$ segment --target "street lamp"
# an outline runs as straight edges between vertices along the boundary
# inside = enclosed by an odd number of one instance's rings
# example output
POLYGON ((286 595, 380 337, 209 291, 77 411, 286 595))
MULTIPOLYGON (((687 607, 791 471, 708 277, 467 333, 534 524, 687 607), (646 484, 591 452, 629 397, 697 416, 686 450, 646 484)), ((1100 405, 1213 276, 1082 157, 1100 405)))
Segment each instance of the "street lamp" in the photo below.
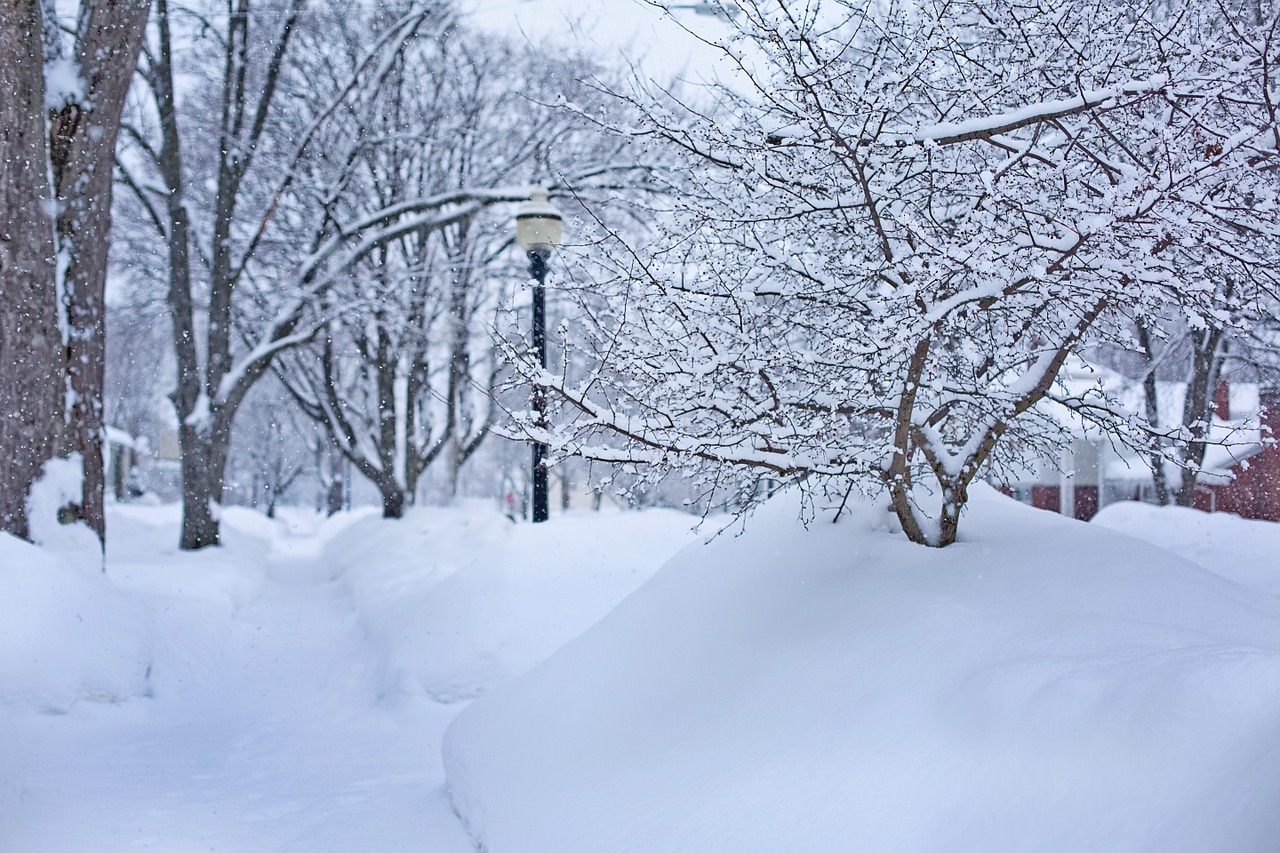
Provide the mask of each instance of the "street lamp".
MULTIPOLYGON (((533 347, 540 367, 545 370, 547 363, 546 346, 545 279, 549 257, 559 244, 563 229, 562 215, 549 201, 549 193, 544 187, 538 186, 531 191, 529 200, 521 204, 516 214, 516 238, 530 260, 530 274, 533 281, 533 310, 532 327, 533 347)), ((548 519, 547 445, 540 442, 534 442, 532 451, 533 500, 532 522, 542 522, 548 519)), ((545 393, 541 385, 534 384, 532 399, 536 428, 546 428, 545 393)))

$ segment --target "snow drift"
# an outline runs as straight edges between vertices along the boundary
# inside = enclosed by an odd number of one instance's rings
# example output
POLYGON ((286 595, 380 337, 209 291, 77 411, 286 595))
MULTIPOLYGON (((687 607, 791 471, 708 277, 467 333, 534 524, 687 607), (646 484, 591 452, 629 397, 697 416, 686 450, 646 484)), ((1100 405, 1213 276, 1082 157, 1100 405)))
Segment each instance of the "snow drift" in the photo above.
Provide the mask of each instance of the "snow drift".
POLYGON ((117 702, 149 693, 153 628, 143 607, 113 587, 94 560, 84 560, 80 554, 59 555, 0 532, 0 664, 0 706, 29 707, 47 714, 63 714, 79 701, 117 702))
POLYGON ((554 851, 981 850, 1249 851, 1274 849, 1280 818, 1280 603, 1136 539, 1029 509, 983 491, 969 509, 962 542, 941 551, 914 546, 889 530, 885 513, 865 506, 833 525, 826 517, 802 529, 794 505, 779 501, 757 514, 744 535, 686 549, 612 613, 539 667, 476 701, 458 716, 446 734, 444 759, 453 801, 476 841, 491 853, 554 851))
POLYGON ((500 514, 477 503, 463 502, 460 506, 412 510, 397 521, 366 517, 332 537, 324 556, 349 591, 374 656, 385 667, 388 692, 404 696, 423 692, 440 702, 465 701, 531 667, 594 623, 650 576, 669 554, 700 538, 689 515, 669 510, 564 514, 549 524, 513 524, 500 514))
POLYGON ((566 513, 543 525, 512 524, 488 503, 465 502, 450 508, 417 507, 396 522, 373 518, 377 510, 361 509, 329 518, 286 506, 275 521, 240 507, 222 508, 223 547, 178 552, 179 507, 108 504, 110 536, 105 574, 95 540, 67 527, 41 548, 0 535, 0 725, 0 853, 54 853, 216 850, 324 853, 474 850, 446 799, 439 747, 444 729, 468 697, 508 674, 525 670, 595 621, 696 535, 691 516, 667 511, 566 513))
POLYGON ((1280 524, 1245 519, 1230 513, 1206 513, 1196 509, 1129 502, 1121 502, 1106 506, 1093 518, 1091 523, 1129 534, 1175 552, 1224 577, 1280 597, 1280 524))

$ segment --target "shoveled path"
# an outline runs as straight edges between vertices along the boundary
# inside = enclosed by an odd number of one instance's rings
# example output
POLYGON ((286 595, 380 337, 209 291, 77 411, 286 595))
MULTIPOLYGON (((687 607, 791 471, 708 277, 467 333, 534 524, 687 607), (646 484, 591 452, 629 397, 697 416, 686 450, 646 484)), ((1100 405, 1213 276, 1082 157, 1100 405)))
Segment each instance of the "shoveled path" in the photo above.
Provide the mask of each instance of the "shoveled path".
POLYGON ((0 852, 9 853, 116 853, 120 851, 291 853, 423 851, 468 853, 474 849, 448 806, 439 755, 441 733, 462 705, 438 705, 427 699, 380 698, 351 603, 342 585, 331 580, 315 544, 300 536, 261 550, 257 565, 235 565, 227 554, 171 555, 165 560, 133 552, 107 561, 112 578, 152 601, 160 640, 152 676, 154 697, 115 704, 82 702, 62 715, 16 715, 6 723, 0 755, 0 852), (161 574, 180 560, 208 562, 209 586, 193 596, 166 587, 161 574))

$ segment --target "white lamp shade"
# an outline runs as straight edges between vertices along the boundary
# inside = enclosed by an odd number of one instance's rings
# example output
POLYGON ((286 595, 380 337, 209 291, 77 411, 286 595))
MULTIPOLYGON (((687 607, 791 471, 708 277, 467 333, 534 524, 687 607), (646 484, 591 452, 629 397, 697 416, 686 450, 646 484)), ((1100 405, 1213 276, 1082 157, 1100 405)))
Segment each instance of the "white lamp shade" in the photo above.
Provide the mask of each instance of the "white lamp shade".
POLYGON ((525 252, 553 252, 559 243, 563 232, 563 220, 561 214, 549 201, 549 193, 544 187, 535 187, 530 194, 530 199, 519 206, 516 217, 516 231, 517 241, 525 252))

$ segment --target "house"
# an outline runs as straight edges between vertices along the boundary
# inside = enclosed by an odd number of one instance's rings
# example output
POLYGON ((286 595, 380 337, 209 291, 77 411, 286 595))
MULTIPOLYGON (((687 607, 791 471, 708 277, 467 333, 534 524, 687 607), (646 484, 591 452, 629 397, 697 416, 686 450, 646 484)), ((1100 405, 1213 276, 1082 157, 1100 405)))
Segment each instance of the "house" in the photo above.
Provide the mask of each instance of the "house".
MULTIPOLYGON (((1280 435, 1280 389, 1260 389, 1257 394, 1256 421, 1258 425, 1253 441, 1235 445, 1210 447, 1206 455, 1206 463, 1198 481, 1194 501, 1196 507, 1209 512, 1218 511, 1233 513, 1246 518, 1280 521, 1280 445, 1263 439, 1280 435)), ((1220 384, 1215 400, 1216 419, 1230 423, 1234 413, 1229 410, 1230 395, 1223 388, 1225 382, 1220 384)))
MULTIPOLYGON (((1222 381, 1216 390, 1210 440, 1195 494, 1195 506, 1203 510, 1232 512, 1248 518, 1280 521, 1280 448, 1269 440, 1272 435, 1280 436, 1280 391, 1261 388, 1256 383, 1222 381)), ((1039 456, 1028 458, 1020 468, 995 479, 1003 490, 1031 506, 1086 520, 1107 504, 1127 500, 1154 502, 1156 496, 1148 458, 1064 413, 1058 415, 1074 437, 1054 458, 1039 456)), ((1068 386, 1100 385, 1124 408, 1137 414, 1145 409, 1142 391, 1134 382, 1108 370, 1075 361, 1064 370, 1061 379, 1068 386)), ((1161 382, 1157 386, 1161 424, 1180 423, 1186 383, 1161 382)), ((1170 466, 1170 481, 1178 483, 1179 471, 1170 466)))

